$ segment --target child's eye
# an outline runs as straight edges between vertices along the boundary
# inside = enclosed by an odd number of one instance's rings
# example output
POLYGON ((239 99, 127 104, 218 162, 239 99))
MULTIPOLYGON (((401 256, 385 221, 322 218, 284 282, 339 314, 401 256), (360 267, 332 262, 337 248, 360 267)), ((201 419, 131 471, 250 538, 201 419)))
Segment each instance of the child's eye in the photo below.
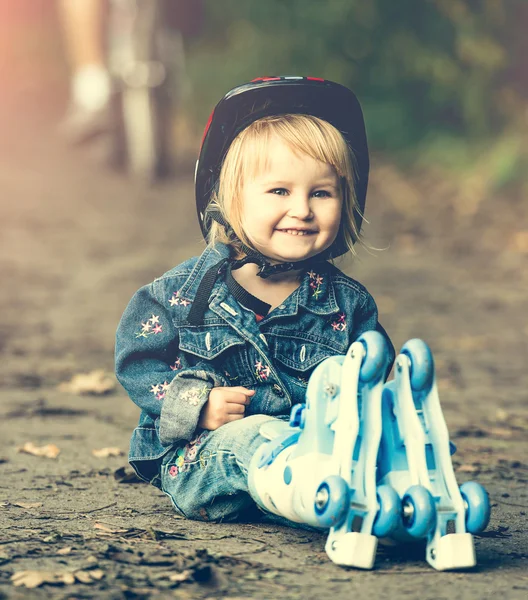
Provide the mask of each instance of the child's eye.
POLYGON ((312 195, 317 198, 324 198, 331 197, 332 194, 329 191, 325 190, 315 190, 312 195))
POLYGON ((277 195, 286 195, 288 192, 289 191, 284 188, 275 188, 270 190, 270 193, 277 195))

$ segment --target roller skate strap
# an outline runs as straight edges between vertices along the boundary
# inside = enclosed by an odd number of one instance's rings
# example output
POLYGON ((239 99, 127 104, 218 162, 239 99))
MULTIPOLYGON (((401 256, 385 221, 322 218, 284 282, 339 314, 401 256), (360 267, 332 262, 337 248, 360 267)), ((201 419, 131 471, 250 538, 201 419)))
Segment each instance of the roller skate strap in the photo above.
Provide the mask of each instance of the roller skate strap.
POLYGON ((292 432, 292 427, 286 422, 281 420, 275 419, 271 419, 262 424, 259 430, 260 435, 269 440, 272 440, 278 437, 292 432))
POLYGON ((265 449, 263 450, 257 465, 257 469, 271 464, 278 455, 286 448, 297 443, 301 432, 300 430, 293 430, 289 426, 285 432, 271 440, 265 445, 265 449))

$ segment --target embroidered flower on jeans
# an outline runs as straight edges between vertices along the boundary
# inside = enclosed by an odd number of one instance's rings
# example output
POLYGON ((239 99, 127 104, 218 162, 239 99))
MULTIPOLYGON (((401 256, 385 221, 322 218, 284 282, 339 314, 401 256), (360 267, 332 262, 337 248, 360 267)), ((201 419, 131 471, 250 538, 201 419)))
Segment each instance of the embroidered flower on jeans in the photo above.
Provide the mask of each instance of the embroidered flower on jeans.
MULTIPOLYGON (((175 477, 179 474, 189 470, 192 463, 196 462, 197 456, 198 458, 199 447, 205 438, 209 435, 209 431, 202 431, 200 434, 183 447, 177 449, 175 459, 175 464, 171 465, 168 472, 171 477, 175 477)), ((204 469, 207 465, 207 461, 212 455, 210 451, 204 451, 199 459, 200 467, 204 469)))
POLYGON ((138 338, 143 337, 145 338, 151 335, 162 333, 163 329, 161 324, 159 322, 160 317, 156 315, 151 315, 153 316, 146 321, 141 323, 141 331, 137 332, 135 337, 138 338))
POLYGON ((202 431, 198 436, 189 442, 189 446, 199 446, 209 434, 209 431, 202 431))
POLYGON ((182 467, 185 461, 185 448, 179 448, 176 454, 177 457, 175 462, 178 467, 182 467))
POLYGON ((318 300, 319 295, 322 293, 321 286, 324 280, 323 277, 316 273, 313 270, 307 273, 310 279, 310 287, 312 290, 312 297, 318 300))
POLYGON ((185 298, 181 297, 179 291, 177 291, 173 293, 172 297, 169 298, 169 302, 170 306, 181 305, 186 307, 187 306, 191 304, 191 301, 185 298))
POLYGON ((331 324, 332 329, 335 331, 345 331, 346 329, 346 317, 345 313, 339 313, 337 317, 331 324))
POLYGON ((191 461, 195 459, 197 455, 197 447, 193 445, 189 445, 187 451, 185 459, 191 461))
POLYGON ((208 391, 208 387, 205 385, 200 389, 193 388, 182 393, 181 398, 184 401, 188 402, 191 406, 196 406, 200 403, 202 398, 206 395, 208 391))

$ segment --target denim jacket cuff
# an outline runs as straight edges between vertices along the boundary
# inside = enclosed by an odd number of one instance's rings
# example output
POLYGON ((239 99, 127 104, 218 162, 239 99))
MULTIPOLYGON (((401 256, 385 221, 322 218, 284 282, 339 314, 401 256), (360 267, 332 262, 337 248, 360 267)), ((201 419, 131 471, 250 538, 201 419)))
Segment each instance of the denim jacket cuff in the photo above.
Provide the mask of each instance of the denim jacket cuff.
POLYGON ((180 372, 173 380, 168 389, 163 402, 159 427, 159 437, 162 445, 168 446, 179 440, 191 440, 196 429, 202 407, 207 401, 212 387, 224 387, 229 385, 223 377, 213 371, 206 371, 201 367, 194 367, 180 372))

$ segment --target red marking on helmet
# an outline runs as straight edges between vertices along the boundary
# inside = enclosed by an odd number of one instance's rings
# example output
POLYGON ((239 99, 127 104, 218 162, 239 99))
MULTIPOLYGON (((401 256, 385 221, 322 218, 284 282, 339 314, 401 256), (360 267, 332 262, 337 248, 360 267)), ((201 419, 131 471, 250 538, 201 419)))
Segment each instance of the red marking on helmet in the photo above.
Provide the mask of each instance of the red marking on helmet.
POLYGON ((268 81, 281 80, 281 77, 259 77, 252 80, 250 81, 253 82, 264 81, 268 81))
POLYGON ((210 115, 208 120, 202 137, 200 149, 203 145, 203 143, 210 127, 213 118, 214 112, 214 108, 210 115))
POLYGON ((307 80, 316 81, 324 82, 325 80, 323 78, 313 77, 306 77, 307 80))

